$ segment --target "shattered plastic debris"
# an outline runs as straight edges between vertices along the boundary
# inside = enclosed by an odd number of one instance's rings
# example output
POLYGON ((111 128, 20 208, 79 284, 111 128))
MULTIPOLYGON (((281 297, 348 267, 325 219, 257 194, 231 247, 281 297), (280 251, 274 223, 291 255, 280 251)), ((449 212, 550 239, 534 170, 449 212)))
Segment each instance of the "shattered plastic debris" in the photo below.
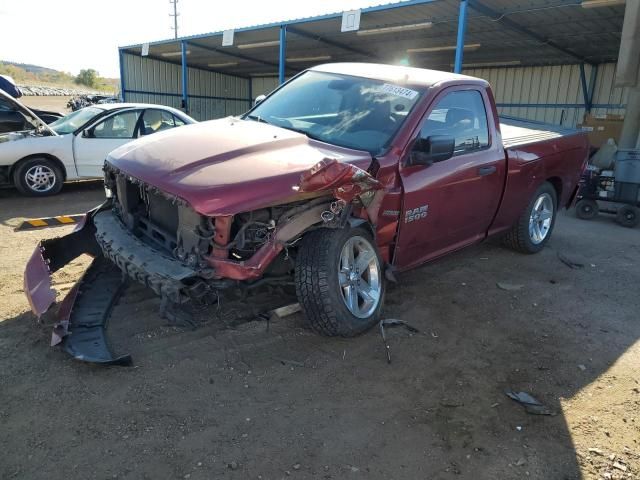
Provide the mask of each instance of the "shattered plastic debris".
POLYGON ((504 282, 497 282, 496 284, 498 288, 508 291, 516 291, 521 290, 524 286, 525 285, 519 284, 515 284, 504 282))
POLYGON ((569 267, 573 269, 580 269, 584 268, 584 263, 583 263, 560 252, 558 252, 557 255, 558 259, 562 262, 569 267))
POLYGON ((527 413, 535 415, 546 415, 555 416, 556 413, 544 405, 527 392, 516 392, 509 390, 504 392, 508 397, 521 404, 527 413))
POLYGON ((421 333, 418 329, 410 325, 406 322, 402 320, 394 319, 384 319, 379 322, 381 336, 384 344, 387 357, 387 362, 391 365, 390 347, 387 341, 385 333, 385 326, 389 328, 399 326, 404 326, 409 332, 414 333, 421 333))

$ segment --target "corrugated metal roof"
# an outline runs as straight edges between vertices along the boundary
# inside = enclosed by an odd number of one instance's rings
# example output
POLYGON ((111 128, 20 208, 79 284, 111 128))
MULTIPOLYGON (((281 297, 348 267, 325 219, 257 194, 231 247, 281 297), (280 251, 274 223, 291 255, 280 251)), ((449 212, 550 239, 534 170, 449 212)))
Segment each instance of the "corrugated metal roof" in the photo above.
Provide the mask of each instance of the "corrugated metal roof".
MULTIPOLYGON (((452 68, 457 31, 459 0, 411 0, 362 9, 360 30, 432 22, 432 28, 363 36, 355 32, 340 32, 341 13, 330 14, 236 29, 233 47, 222 47, 222 32, 218 32, 150 43, 150 57, 179 64, 180 41, 188 41, 188 62, 190 66, 241 76, 263 75, 276 72, 279 59, 277 43, 253 48, 240 48, 251 44, 278 41, 280 24, 287 25, 287 73, 291 74, 317 63, 327 62, 373 61, 385 63, 409 62, 413 66, 448 70, 452 68), (449 47, 450 49, 408 54, 408 49, 449 47), (319 61, 294 61, 310 57, 324 57, 319 61)), ((468 23, 465 45, 475 47, 464 51, 464 64, 470 66, 491 64, 548 65, 613 62, 617 59, 625 5, 588 9, 582 8, 579 0, 469 0, 468 23)), ((121 47, 127 53, 140 55, 141 45, 121 47)))

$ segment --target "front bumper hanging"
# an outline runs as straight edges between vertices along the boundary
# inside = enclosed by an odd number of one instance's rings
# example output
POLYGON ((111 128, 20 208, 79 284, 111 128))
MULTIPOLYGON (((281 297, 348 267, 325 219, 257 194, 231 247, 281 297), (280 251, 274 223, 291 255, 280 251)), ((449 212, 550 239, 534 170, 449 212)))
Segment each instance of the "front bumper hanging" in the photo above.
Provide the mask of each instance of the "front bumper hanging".
POLYGON ((26 266, 24 274, 24 290, 34 314, 39 318, 54 304, 56 295, 51 285, 50 275, 82 254, 88 254, 94 257, 91 265, 81 280, 70 290, 61 303, 57 313, 57 319, 52 336, 51 345, 59 345, 76 359, 92 363, 126 365, 132 364, 130 355, 114 356, 109 348, 105 335, 105 328, 112 308, 126 287, 119 269, 102 256, 100 248, 95 239, 95 228, 92 217, 101 210, 102 206, 87 213, 70 235, 41 241, 35 249, 26 266))

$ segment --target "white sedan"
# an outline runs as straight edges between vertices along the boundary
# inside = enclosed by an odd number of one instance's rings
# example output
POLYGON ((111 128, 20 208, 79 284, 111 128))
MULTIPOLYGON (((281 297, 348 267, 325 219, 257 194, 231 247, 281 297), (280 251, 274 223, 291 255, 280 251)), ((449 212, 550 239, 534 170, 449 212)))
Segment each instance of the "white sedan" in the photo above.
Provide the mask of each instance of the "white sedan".
POLYGON ((93 105, 74 112, 48 125, 41 121, 27 108, 0 90, 0 100, 12 103, 34 126, 34 130, 0 134, 0 185, 13 184, 23 195, 44 196, 59 193, 64 181, 80 179, 101 177, 103 164, 108 153, 118 147, 137 138, 160 131, 197 122, 179 110, 160 105, 120 103, 93 105))

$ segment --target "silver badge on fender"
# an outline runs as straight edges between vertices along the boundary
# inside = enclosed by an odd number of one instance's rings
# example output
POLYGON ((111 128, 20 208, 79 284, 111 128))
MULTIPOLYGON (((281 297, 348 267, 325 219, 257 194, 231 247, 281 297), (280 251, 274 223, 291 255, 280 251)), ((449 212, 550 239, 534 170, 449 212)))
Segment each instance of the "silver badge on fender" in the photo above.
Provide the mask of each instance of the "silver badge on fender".
POLYGON ((426 218, 428 214, 428 205, 424 205, 416 208, 407 210, 405 213, 405 223, 410 223, 422 219, 426 218))

